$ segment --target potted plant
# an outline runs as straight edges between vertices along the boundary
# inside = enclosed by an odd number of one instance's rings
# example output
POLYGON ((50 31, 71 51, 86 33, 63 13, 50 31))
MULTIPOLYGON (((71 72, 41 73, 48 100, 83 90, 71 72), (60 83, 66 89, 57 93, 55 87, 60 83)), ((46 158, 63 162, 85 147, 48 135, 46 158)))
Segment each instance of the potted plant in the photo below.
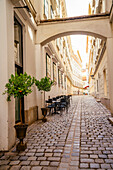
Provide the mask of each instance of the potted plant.
POLYGON ((44 116, 42 120, 44 122, 48 121, 47 120, 46 117, 47 113, 47 109, 45 105, 45 92, 49 92, 51 89, 52 84, 53 86, 53 81, 49 80, 51 79, 47 77, 43 78, 40 80, 41 81, 35 79, 35 84, 37 87, 39 91, 43 92, 44 96, 44 101, 43 102, 44 104, 42 108, 41 107, 42 113, 43 117, 44 116))
POLYGON ((16 129, 16 134, 18 139, 19 137, 20 142, 18 143, 16 147, 17 151, 25 150, 27 146, 27 144, 25 143, 23 143, 23 139, 25 138, 26 134, 26 132, 28 125, 23 122, 22 116, 21 101, 24 96, 26 96, 32 92, 31 86, 32 86, 34 82, 34 78, 33 78, 25 72, 24 74, 17 75, 19 74, 15 73, 15 77, 12 73, 11 75, 11 79, 10 77, 8 84, 7 82, 5 86, 6 89, 4 93, 2 94, 6 94, 8 95, 7 97, 7 101, 11 101, 11 96, 14 96, 14 98, 18 98, 20 101, 20 122, 13 127, 16 129))

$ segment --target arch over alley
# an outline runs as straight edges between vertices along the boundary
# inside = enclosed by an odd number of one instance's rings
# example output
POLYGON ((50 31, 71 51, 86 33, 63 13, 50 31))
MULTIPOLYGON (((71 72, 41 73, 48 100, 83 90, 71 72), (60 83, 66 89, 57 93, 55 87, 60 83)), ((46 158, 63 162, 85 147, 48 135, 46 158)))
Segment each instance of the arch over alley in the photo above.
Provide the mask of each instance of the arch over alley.
MULTIPOLYGON (((37 27, 35 43, 36 47, 37 55, 41 55, 41 57, 43 53, 42 46, 43 46, 51 41, 64 36, 80 34, 93 36, 104 40, 105 41, 106 41, 106 50, 108 65, 108 71, 109 73, 113 72, 112 62, 113 47, 112 49, 113 39, 112 20, 113 16, 112 9, 112 7, 110 13, 95 14, 91 15, 83 16, 68 18, 53 19, 47 20, 41 20, 37 23, 37 27)), ((110 99, 110 107, 113 112, 113 93, 112 89, 113 79, 111 73, 110 76, 108 78, 109 83, 110 99)), ((36 69, 40 69, 40 66, 39 68, 36 69)))
POLYGON ((37 29, 36 44, 39 44, 44 45, 49 42, 57 38, 64 36, 79 34, 89 35, 100 38, 105 40, 108 38, 112 37, 111 25, 110 24, 109 14, 103 13, 104 14, 94 15, 84 16, 60 19, 46 20, 41 20, 39 24, 38 25, 37 29))

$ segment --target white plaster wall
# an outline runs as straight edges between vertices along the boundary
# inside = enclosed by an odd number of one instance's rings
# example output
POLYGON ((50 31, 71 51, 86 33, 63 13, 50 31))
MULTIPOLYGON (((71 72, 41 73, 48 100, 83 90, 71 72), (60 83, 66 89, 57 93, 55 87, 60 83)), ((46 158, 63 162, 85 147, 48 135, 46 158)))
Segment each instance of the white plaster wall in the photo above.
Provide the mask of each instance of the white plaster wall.
POLYGON ((97 97, 102 98, 107 97, 109 100, 109 86, 108 75, 108 71, 107 56, 107 50, 106 50, 103 57, 98 69, 96 74, 95 77, 95 84, 97 79, 100 81, 99 82, 99 92, 96 92, 95 90, 95 92, 97 96, 97 97), (107 87, 107 96, 104 95, 104 80, 103 73, 104 69, 106 69, 106 73, 107 87), (98 73, 100 76, 100 78, 98 79, 98 73))
MULTIPOLYGON (((42 46, 40 44, 36 44, 38 45, 35 45, 35 58, 36 64, 35 62, 36 70, 36 79, 41 79, 43 76, 43 60, 42 53, 43 55, 42 50, 42 46)), ((36 100, 38 107, 38 115, 39 117, 37 118, 41 119, 43 117, 41 111, 42 104, 41 101, 42 97, 41 92, 38 91, 38 89, 36 89, 36 100)))
MULTIPOLYGON (((2 0, 0 2, 0 11, 1 9, 0 22, 2 23, 0 27, 0 36, 2 41, 0 41, 0 58, 1 56, 0 69, 1 78, 0 85, 0 104, 1 108, 0 115, 0 130, 1 128, 0 135, 0 150, 9 150, 15 142, 15 130, 13 126, 14 126, 15 122, 15 101, 12 96, 11 102, 7 102, 6 99, 7 95, 3 96, 2 93, 3 93, 5 89, 5 85, 10 77, 10 75, 15 73, 14 52, 14 13, 13 6, 11 2, 12 1, 2 0)), ((28 22, 23 19, 23 18, 18 11, 17 15, 19 19, 23 24, 23 33, 24 43, 23 52, 24 64, 23 62, 24 71, 25 73, 25 71, 32 76, 36 76, 35 53, 35 32, 33 28, 29 25, 31 27, 31 31, 33 34, 33 41, 32 41, 29 33, 27 27, 28 29, 28 22)), ((33 93, 25 97, 25 110, 29 109, 34 106, 38 105, 36 98, 36 89, 37 88, 33 87, 33 93)))
POLYGON ((34 3, 35 9, 37 12, 37 19, 39 20, 43 18, 43 7, 42 9, 44 1, 40 0, 34 0, 34 3))
MULTIPOLYGON (((36 77, 36 73, 35 58, 35 32, 33 28, 27 23, 26 24, 25 28, 26 32, 24 33, 25 35, 25 48, 22 50, 25 50, 25 54, 27 54, 23 57, 25 58, 24 61, 23 66, 24 64, 24 71, 26 71, 28 75, 31 75, 32 77, 36 77)), ((29 110, 29 108, 37 105, 36 102, 36 89, 34 85, 32 88, 32 90, 33 90, 31 94, 30 94, 26 97, 25 110, 29 110)))
MULTIPOLYGON (((23 29, 23 72, 27 72, 27 74, 33 76, 31 77, 36 77, 36 65, 35 48, 35 32, 34 27, 30 24, 29 20, 25 20, 23 16, 16 10, 16 16, 19 20, 22 25, 23 29)), ((38 106, 36 95, 36 88, 34 84, 32 87, 32 93, 27 96, 24 97, 24 110, 32 110, 30 109, 34 107, 34 106, 38 106)), ((32 117, 32 112, 29 112, 30 116, 29 114, 28 116, 32 117)))
POLYGON ((113 38, 108 38, 107 41, 107 55, 108 69, 108 74, 109 88, 110 103, 110 108, 113 114, 113 38))
MULTIPOLYGON (((14 17, 13 6, 11 2, 6 0, 7 4, 6 14, 7 16, 7 32, 8 40, 7 38, 8 50, 8 76, 10 79, 11 74, 14 74, 15 72, 14 54, 14 17)), ((8 116, 8 149, 12 147, 11 146, 15 143, 15 131, 14 127, 15 123, 15 102, 14 97, 11 102, 8 102, 8 113, 9 111, 8 116)))
POLYGON ((105 9, 105 11, 108 12, 110 11, 112 4, 112 0, 105 0, 105 6, 106 4, 105 9))
POLYGON ((13 21, 13 7, 10 1, 5 0, 1 0, 0 3, 0 12, 1 10, 0 21, 1 24, 0 29, 0 36, 2 41, 0 41, 0 56, 1 60, 0 65, 0 73, 1 77, 0 84, 0 124, 0 150, 7 150, 14 144, 15 140, 15 131, 13 125, 14 127, 14 116, 15 114, 14 109, 15 107, 14 101, 13 97, 11 102, 7 102, 6 99, 7 95, 3 96, 2 94, 5 88, 5 85, 10 77, 11 73, 14 73, 14 44, 13 46, 14 41, 14 37, 13 26, 14 28, 13 21), (9 44, 11 45, 8 45, 9 44))

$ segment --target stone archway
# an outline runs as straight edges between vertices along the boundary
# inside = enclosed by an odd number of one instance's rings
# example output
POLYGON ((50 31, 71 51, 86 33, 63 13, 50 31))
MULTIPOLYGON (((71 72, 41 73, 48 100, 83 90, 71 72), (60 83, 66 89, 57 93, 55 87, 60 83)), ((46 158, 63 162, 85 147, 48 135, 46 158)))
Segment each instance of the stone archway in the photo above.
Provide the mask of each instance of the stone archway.
MULTIPOLYGON (((60 37, 65 36, 78 34, 82 34, 89 35, 100 38, 106 41, 106 45, 108 64, 108 70, 109 74, 108 79, 109 79, 110 103, 110 108, 112 111, 113 113, 113 89, 112 91, 113 83, 113 74, 111 74, 113 71, 112 62, 113 64, 113 34, 112 27, 110 21, 110 14, 108 14, 104 13, 104 14, 95 15, 91 16, 84 16, 71 18, 56 20, 48 20, 42 21, 39 23, 38 24, 36 34, 36 48, 37 56, 43 56, 42 53, 43 55, 42 49, 45 44, 48 43, 53 40, 60 37)), ((36 69, 41 69, 41 67, 40 67, 36 69)), ((42 59, 43 57, 39 58, 42 59)))
POLYGON ((93 15, 93 18, 91 14, 91 16, 78 17, 80 18, 76 17, 70 19, 68 18, 64 20, 65 19, 55 20, 49 20, 41 21, 37 28, 36 40, 36 44, 39 44, 44 45, 49 42, 57 38, 64 36, 79 34, 89 35, 100 38, 105 40, 110 37, 112 37, 112 33, 111 26, 109 20, 109 15, 107 14, 102 14, 97 16, 93 15))

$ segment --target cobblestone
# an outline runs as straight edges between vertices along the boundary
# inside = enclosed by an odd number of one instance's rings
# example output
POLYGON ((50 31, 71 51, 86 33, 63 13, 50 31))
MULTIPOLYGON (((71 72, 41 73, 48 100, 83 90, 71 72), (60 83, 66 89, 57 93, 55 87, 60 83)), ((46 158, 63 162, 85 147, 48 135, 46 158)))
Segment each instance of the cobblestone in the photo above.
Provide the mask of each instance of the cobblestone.
POLYGON ((0 162, 0 166, 3 165, 7 165, 10 161, 11 160, 1 160, 0 162))
POLYGON ((100 164, 92 163, 90 164, 90 168, 97 169, 101 166, 98 165, 100 164))
POLYGON ((2 166, 0 166, 0 170, 7 170, 11 167, 9 166, 5 165, 7 166, 4 165, 2 166))
POLYGON ((60 162, 52 162, 51 161, 50 166, 53 166, 58 167, 59 163, 60 162))
POLYGON ((10 169, 13 170, 57 170, 71 170, 88 169, 86 170, 101 169, 106 170, 113 169, 113 127, 107 119, 110 114, 109 110, 106 109, 101 103, 97 103, 93 97, 89 96, 74 96, 71 102, 70 106, 68 110, 68 114, 65 113, 65 111, 60 115, 56 115, 48 116, 48 122, 44 123, 40 121, 37 121, 28 127, 28 131, 26 139, 28 144, 27 145, 27 149, 24 151, 19 153, 15 151, 15 147, 11 149, 11 151, 4 153, 0 153, 0 170, 10 169))
POLYGON ((19 161, 12 161, 11 160, 10 165, 17 165, 21 162, 19 161))
POLYGON ((18 159, 21 161, 25 161, 29 158, 26 156, 22 156, 18 159))
POLYGON ((47 166, 51 163, 48 161, 41 161, 40 165, 47 166))
POLYGON ((12 170, 18 170, 22 167, 20 166, 13 166, 9 169, 12 170))
POLYGON ((30 165, 36 166, 39 165, 40 161, 31 161, 30 165))
POLYGON ((36 167, 32 167, 31 170, 42 170, 42 167, 40 166, 34 166, 36 167))
POLYGON ((81 163, 80 166, 80 168, 88 168, 89 167, 88 163, 81 163))
POLYGON ((22 166, 20 170, 30 170, 31 167, 29 166, 22 166))
POLYGON ((21 161, 20 165, 26 165, 26 166, 30 164, 30 161, 21 161))
POLYGON ((29 156, 28 161, 34 161, 38 158, 36 157, 30 157, 29 156))
POLYGON ((38 157, 38 160, 42 160, 43 161, 47 159, 46 157, 38 157))

